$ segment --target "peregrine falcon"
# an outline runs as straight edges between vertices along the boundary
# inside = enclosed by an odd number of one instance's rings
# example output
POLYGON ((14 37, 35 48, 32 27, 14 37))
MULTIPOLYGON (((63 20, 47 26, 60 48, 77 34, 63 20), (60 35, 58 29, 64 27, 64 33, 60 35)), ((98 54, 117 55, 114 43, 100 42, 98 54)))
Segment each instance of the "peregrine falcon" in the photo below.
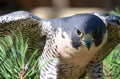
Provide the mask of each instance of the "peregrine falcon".
MULTIPOLYGON (((106 52, 111 53, 108 50, 104 51, 102 51, 108 43, 109 38, 111 33, 110 32, 111 29, 109 29, 110 25, 110 18, 100 18, 103 17, 107 17, 105 16, 99 16, 93 13, 90 13, 78 14, 68 17, 54 19, 43 19, 36 16, 31 13, 23 11, 19 11, 11 13, 1 16, 0 17, 0 37, 3 37, 8 34, 11 34, 11 31, 14 31, 16 34, 19 30, 23 34, 24 38, 29 38, 29 50, 30 52, 37 48, 40 48, 40 50, 43 50, 39 60, 40 74, 40 79, 81 79, 81 77, 86 71, 90 77, 90 78, 97 79, 102 79, 102 72, 100 73, 94 71, 95 69, 99 71, 98 69, 101 68, 101 60, 105 57, 107 56, 106 52), (100 67, 97 67, 96 64, 100 64, 100 67), (93 74, 97 73, 96 74, 96 75, 93 74)), ((114 45, 112 48, 116 47, 114 45)), ((113 29, 114 27, 113 26, 115 25, 112 25, 113 29)), ((112 22, 115 23, 117 22, 112 22)))

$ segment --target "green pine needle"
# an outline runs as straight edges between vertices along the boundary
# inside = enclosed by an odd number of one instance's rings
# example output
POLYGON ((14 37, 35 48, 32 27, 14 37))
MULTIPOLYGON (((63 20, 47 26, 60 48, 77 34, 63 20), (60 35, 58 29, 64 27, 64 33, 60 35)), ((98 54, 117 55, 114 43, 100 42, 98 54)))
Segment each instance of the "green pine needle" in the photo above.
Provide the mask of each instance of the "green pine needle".
POLYGON ((120 17, 120 7, 115 7, 117 8, 109 13, 112 14, 113 14, 119 17, 120 17))
POLYGON ((27 60, 26 61, 28 46, 28 40, 25 41, 25 39, 24 41, 21 33, 17 35, 15 33, 11 34, 14 36, 9 36, 9 35, 5 37, 1 37, 0 40, 0 79, 39 79, 39 71, 40 73, 38 66, 38 52, 37 48, 32 54, 31 57, 27 60))

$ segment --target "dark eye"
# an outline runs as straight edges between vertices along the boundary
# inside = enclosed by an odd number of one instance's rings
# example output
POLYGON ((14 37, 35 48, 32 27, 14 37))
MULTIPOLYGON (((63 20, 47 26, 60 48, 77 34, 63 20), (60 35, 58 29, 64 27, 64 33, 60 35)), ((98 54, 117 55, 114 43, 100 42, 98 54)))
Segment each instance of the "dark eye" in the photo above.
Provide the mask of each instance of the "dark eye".
POLYGON ((80 30, 77 29, 76 31, 79 37, 80 35, 80 38, 83 34, 80 30))
POLYGON ((93 35, 93 36, 97 36, 98 35, 100 30, 98 29, 100 28, 98 28, 94 30, 93 35))

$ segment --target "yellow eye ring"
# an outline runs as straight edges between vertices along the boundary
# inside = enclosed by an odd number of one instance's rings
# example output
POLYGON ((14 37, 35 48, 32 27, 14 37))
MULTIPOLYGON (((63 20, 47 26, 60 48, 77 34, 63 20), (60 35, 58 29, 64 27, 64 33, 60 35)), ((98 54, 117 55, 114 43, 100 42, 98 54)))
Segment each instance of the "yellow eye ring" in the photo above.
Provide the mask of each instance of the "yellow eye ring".
POLYGON ((76 31, 79 36, 81 37, 83 34, 80 30, 77 29, 76 31))

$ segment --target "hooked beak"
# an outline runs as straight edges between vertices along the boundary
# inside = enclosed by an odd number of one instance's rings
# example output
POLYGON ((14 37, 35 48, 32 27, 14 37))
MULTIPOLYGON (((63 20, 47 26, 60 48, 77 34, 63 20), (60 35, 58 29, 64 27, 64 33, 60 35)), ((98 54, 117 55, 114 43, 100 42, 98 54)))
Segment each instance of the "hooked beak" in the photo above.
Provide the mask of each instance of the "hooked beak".
POLYGON ((86 46, 88 49, 89 50, 92 44, 94 39, 92 35, 88 34, 87 34, 83 37, 83 41, 84 41, 86 46))

